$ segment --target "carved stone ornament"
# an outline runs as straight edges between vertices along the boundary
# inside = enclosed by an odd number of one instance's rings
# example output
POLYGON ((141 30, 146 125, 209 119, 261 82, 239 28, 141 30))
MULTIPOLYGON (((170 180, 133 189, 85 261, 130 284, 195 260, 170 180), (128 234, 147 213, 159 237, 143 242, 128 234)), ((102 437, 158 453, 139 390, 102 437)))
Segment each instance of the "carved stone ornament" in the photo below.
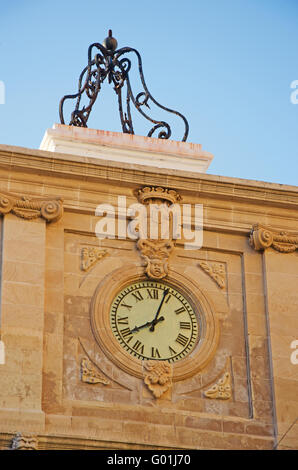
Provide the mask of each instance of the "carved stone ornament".
POLYGON ((104 385, 109 385, 110 383, 106 378, 97 371, 91 362, 87 358, 83 358, 81 361, 81 378, 82 382, 88 383, 91 384, 96 384, 100 383, 104 385))
POLYGON ((282 253, 288 253, 293 252, 298 249, 298 232, 293 232, 277 230, 270 227, 259 224, 254 225, 250 234, 250 244, 254 249, 258 251, 262 251, 267 248, 271 247, 278 251, 282 253))
POLYGON ((60 219, 63 213, 63 200, 59 197, 42 197, 44 198, 36 197, 29 197, 25 196, 21 197, 17 195, 7 194, 0 192, 0 214, 4 215, 11 212, 17 216, 28 220, 41 217, 45 219, 48 222, 54 222, 60 219))
POLYGON ((140 203, 146 205, 147 215, 147 221, 149 221, 150 226, 155 226, 158 236, 148 239, 139 232, 139 239, 137 243, 137 247, 140 251, 142 256, 146 263, 145 272, 150 279, 160 280, 168 275, 168 264, 169 256, 175 246, 172 240, 173 234, 170 229, 167 238, 163 238, 158 214, 153 214, 150 209, 151 205, 159 207, 164 205, 165 211, 170 205, 179 203, 182 199, 180 195, 175 190, 161 187, 146 186, 137 191, 137 196, 140 203))
POLYGON ((146 267, 145 271, 148 277, 152 279, 161 279, 168 275, 168 259, 170 254, 173 249, 174 245, 171 240, 154 240, 140 239, 137 244, 137 246, 141 252, 141 254, 144 259, 146 263, 146 267))
POLYGON ((200 261, 202 262, 199 262, 200 267, 213 279, 222 290, 226 287, 225 268, 224 264, 220 263, 209 263, 205 261, 200 261))
POLYGON ((13 437, 12 442, 11 449, 14 450, 38 450, 38 440, 36 436, 30 434, 26 434, 18 433, 13 437))
POLYGON ((172 204, 179 203, 182 199, 180 195, 174 190, 166 188, 158 187, 144 187, 137 192, 138 199, 140 203, 145 204, 151 204, 159 202, 167 202, 168 204, 172 204))
POLYGON ((204 392, 204 396, 208 398, 215 399, 225 400, 230 399, 232 395, 231 378, 230 373, 226 372, 217 382, 206 391, 204 392))
POLYGON ((94 264, 105 256, 107 255, 107 250, 93 247, 83 247, 81 251, 81 268, 84 272, 85 271, 89 270, 94 264))
POLYGON ((149 360, 143 362, 144 374, 144 382, 152 393, 155 398, 159 398, 168 390, 172 387, 172 381, 173 369, 171 364, 166 361, 159 361, 149 360))

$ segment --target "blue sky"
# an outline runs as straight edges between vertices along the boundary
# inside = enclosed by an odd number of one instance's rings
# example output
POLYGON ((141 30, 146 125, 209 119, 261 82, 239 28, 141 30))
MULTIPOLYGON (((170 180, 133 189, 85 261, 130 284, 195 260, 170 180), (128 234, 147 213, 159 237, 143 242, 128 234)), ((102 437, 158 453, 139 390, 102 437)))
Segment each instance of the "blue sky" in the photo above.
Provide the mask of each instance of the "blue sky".
MULTIPOLYGON (((201 143, 204 149, 214 154, 214 159, 207 173, 294 185, 298 185, 298 106, 291 103, 291 82, 298 79, 298 0, 168 0, 144 2, 137 1, 63 0, 15 0, 11 2, 0 0, 0 81, 4 81, 6 90, 5 104, 0 104, 0 143, 34 148, 38 148, 46 129, 59 120, 58 107, 62 95, 76 92, 78 76, 87 63, 87 50, 90 43, 103 41, 110 27, 118 41, 118 47, 129 46, 138 49, 142 56, 145 79, 151 93, 160 103, 183 113, 189 121, 190 131, 188 142, 201 143)), ((115 96, 111 87, 105 85, 88 123, 89 127, 121 132, 115 96)), ((147 135, 148 127, 144 124, 137 133, 147 135)))

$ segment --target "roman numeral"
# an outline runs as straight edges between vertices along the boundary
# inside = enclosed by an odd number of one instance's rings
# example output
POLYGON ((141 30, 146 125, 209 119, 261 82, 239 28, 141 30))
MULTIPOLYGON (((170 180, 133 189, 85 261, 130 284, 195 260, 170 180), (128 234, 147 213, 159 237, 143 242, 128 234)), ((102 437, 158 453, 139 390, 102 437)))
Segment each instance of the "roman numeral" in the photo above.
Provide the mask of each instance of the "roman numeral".
POLYGON ((123 301, 123 303, 119 305, 122 307, 126 307, 130 312, 130 309, 133 307, 129 305, 124 303, 123 301))
POLYGON ((185 346, 187 344, 188 340, 188 338, 182 334, 180 332, 179 334, 175 341, 183 346, 185 346))
POLYGON ((169 346, 170 353, 172 356, 177 354, 175 350, 169 346))
POLYGON ((123 338, 125 338, 130 335, 131 335, 131 333, 130 328, 125 328, 121 330, 120 331, 120 332, 123 338))
POLYGON ((180 314, 186 310, 185 307, 183 307, 183 306, 175 310, 176 315, 177 314, 180 314))
POLYGON ((142 354, 144 353, 144 346, 141 342, 137 340, 135 344, 134 343, 133 348, 136 352, 140 352, 138 353, 142 354))
POLYGON ((146 298, 157 299, 158 299, 158 295, 159 293, 158 289, 147 289, 148 297, 146 298))
POLYGON ((135 291, 137 292, 132 292, 132 295, 135 297, 136 301, 137 302, 143 300, 143 297, 140 291, 135 291))
POLYGON ((171 295, 170 293, 166 298, 165 301, 165 303, 169 303, 168 302, 172 296, 171 295))
POLYGON ((187 330, 191 329, 191 323, 189 322, 185 322, 181 321, 180 324, 180 328, 183 329, 187 329, 187 330))
POLYGON ((124 317, 120 318, 117 318, 117 324, 126 325, 128 325, 128 317, 124 317))
POLYGON ((159 358, 161 357, 159 352, 157 348, 152 347, 151 350, 151 357, 154 358, 158 357, 159 358))

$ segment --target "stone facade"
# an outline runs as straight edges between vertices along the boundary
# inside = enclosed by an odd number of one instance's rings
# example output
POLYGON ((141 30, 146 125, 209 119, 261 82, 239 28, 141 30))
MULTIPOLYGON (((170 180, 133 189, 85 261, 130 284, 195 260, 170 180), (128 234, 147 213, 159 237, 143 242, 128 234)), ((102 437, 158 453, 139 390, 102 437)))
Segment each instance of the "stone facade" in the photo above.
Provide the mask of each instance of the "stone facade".
MULTIPOLYGON (((115 160, 6 146, 0 147, 1 277, 1 339, 5 346, 5 363, 0 365, 0 448, 62 449, 298 449, 298 365, 291 360, 294 350, 291 346, 298 337, 298 234, 298 188, 164 168, 115 160), (106 308, 114 288, 123 283, 128 275, 146 276, 146 261, 134 239, 98 239, 95 235, 95 226, 99 219, 94 213, 98 204, 108 203, 117 207, 117 195, 126 196, 128 205, 138 201, 138 191, 145 187, 168 188, 177 192, 185 204, 203 204, 204 216, 203 247, 196 250, 184 250, 183 241, 177 239, 168 257, 167 276, 177 282, 185 282, 188 291, 197 290, 201 304, 206 310, 207 323, 215 323, 210 338, 210 351, 204 359, 199 355, 189 367, 179 363, 157 368, 152 364, 140 365, 133 374, 117 362, 118 349, 106 351, 105 345, 98 342, 92 324, 92 308, 106 308), (158 374, 159 389, 153 386, 152 374, 158 374)), ((161 151, 166 159, 166 144, 161 151)))

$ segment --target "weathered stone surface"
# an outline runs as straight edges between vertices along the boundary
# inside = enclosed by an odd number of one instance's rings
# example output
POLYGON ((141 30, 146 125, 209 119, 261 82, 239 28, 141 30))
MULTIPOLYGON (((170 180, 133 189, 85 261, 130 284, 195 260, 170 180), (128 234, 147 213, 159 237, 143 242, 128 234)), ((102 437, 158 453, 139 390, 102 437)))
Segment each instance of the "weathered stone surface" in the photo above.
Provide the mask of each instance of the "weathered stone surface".
MULTIPOLYGON (((125 162, 0 146, 0 189, 15 195, 39 198, 64 199, 64 215, 48 224, 43 217, 25 218, 8 211, 2 216, 1 339, 5 345, 6 363, 0 365, 0 446, 8 449, 16 432, 36 434, 39 448, 138 448, 237 449, 272 449, 280 439, 280 448, 298 448, 297 426, 294 422, 298 415, 298 365, 291 362, 292 344, 297 339, 298 277, 298 254, 296 249, 284 251, 277 245, 252 247, 249 243, 249 235, 254 224, 271 225, 278 244, 284 230, 294 246, 297 228, 298 188, 189 172, 185 169, 146 167, 125 162), (130 374, 117 363, 117 349, 114 362, 106 353, 105 345, 97 341, 91 321, 91 314, 95 291, 109 279, 113 289, 125 281, 120 274, 129 266, 134 266, 136 271, 145 273, 145 264, 133 239, 96 239, 95 228, 98 218, 94 212, 99 203, 117 204, 118 195, 126 196, 128 204, 136 203, 139 188, 157 186, 177 191, 185 204, 204 204, 204 244, 200 250, 184 251, 183 240, 177 240, 167 260, 172 280, 191 279, 205 296, 217 322, 219 335, 214 354, 193 374, 191 370, 180 380, 173 380, 172 386, 160 397, 154 396, 138 375, 130 374), (82 270, 82 248, 109 254, 82 270), (204 394, 221 384, 221 379, 229 375, 229 396, 223 401, 218 394, 204 394), (84 357, 97 377, 105 379, 92 382, 82 381, 81 366, 84 357)), ((109 308, 102 299, 97 300, 100 308, 109 308)), ((164 142, 156 151, 162 152, 168 145, 164 142)), ((100 328, 110 328, 108 322, 100 328)))

